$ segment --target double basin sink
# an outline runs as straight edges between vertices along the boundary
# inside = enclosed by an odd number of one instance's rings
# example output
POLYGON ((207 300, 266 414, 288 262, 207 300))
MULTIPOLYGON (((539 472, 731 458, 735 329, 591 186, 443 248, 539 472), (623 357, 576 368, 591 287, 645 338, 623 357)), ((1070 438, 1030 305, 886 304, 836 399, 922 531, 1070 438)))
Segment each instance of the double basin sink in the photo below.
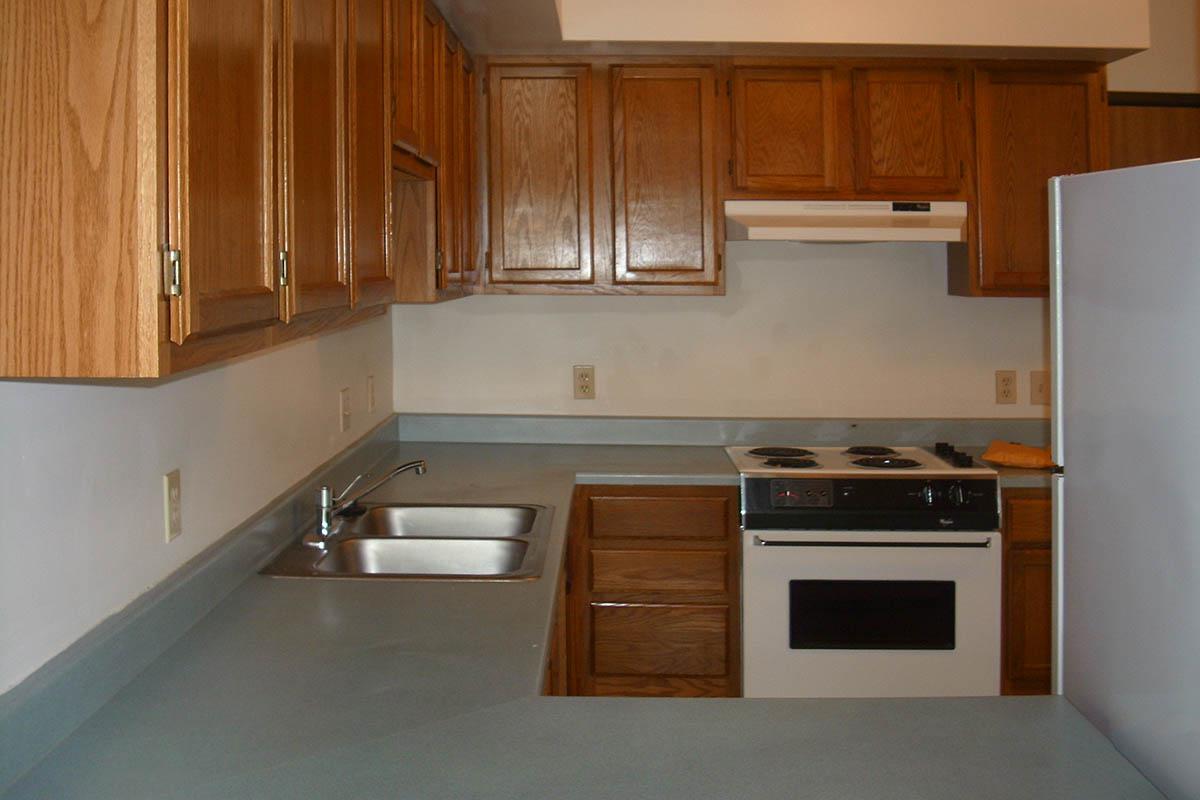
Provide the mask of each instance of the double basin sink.
POLYGON ((547 507, 530 505, 464 505, 365 504, 358 515, 338 518, 335 533, 324 541, 324 547, 312 547, 311 536, 288 547, 264 570, 262 574, 293 577, 450 579, 469 580, 525 580, 539 578, 543 567, 549 515, 547 507))

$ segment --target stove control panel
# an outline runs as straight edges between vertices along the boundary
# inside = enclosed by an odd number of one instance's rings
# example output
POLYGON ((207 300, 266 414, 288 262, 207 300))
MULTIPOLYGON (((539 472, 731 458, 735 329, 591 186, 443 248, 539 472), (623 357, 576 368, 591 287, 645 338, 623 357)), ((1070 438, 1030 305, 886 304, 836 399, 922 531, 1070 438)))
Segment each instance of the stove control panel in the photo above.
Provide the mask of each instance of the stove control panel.
POLYGON ((832 508, 834 501, 833 495, 834 489, 832 480, 812 479, 772 479, 770 485, 772 508, 832 508))

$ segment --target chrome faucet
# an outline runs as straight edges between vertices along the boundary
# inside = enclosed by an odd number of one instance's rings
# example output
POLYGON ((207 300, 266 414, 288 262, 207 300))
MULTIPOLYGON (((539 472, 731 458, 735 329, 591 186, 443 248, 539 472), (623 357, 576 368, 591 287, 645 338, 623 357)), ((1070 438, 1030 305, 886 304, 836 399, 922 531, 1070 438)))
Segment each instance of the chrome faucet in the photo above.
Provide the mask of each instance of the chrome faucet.
POLYGON ((418 475, 424 475, 427 470, 426 460, 420 459, 394 467, 381 477, 353 496, 349 496, 356 485, 365 479, 370 478, 369 474, 361 474, 356 477, 338 494, 329 485, 322 485, 318 491, 318 509, 320 513, 320 522, 318 536, 314 538, 306 537, 304 543, 323 548, 326 540, 332 535, 334 527, 334 517, 352 506, 403 472, 414 471, 418 475))

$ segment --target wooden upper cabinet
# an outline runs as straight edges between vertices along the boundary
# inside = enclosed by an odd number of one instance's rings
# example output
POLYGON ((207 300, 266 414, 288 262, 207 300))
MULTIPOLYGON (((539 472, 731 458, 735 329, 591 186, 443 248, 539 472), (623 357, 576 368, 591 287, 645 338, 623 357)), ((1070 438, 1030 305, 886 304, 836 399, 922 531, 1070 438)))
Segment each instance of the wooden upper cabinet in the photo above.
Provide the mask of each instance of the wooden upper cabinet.
POLYGON ((472 288, 477 287, 481 280, 479 237, 477 227, 480 215, 478 207, 477 128, 474 120, 477 110, 475 91, 475 73, 473 59, 464 47, 460 47, 459 71, 455 96, 456 108, 455 112, 459 197, 457 232, 459 237, 459 267, 463 284, 472 288))
POLYGON ((490 65, 488 69, 489 136, 490 276, 493 283, 587 283, 593 280, 591 137, 591 68, 586 65, 531 66, 527 65, 490 65))
POLYGON ((391 90, 392 94, 391 113, 392 137, 394 144, 413 152, 420 151, 419 115, 420 105, 419 56, 421 27, 424 12, 422 0, 391 0, 391 90))
POLYGON ((462 281, 459 222, 461 199, 459 149, 461 132, 457 117, 459 106, 458 96, 462 90, 460 76, 463 51, 455 35, 443 26, 443 55, 440 63, 442 76, 438 83, 440 116, 440 155, 437 168, 438 213, 439 227, 438 249, 441 256, 441 270, 444 286, 460 285, 462 281))
POLYGON ((614 282, 618 284, 712 284, 717 282, 716 243, 717 198, 715 164, 716 104, 719 88, 715 66, 633 66, 612 67, 612 196, 614 215, 614 282))
POLYGON ((913 195, 930 194, 954 195, 961 189, 965 167, 960 154, 962 133, 961 80, 957 69, 886 69, 864 68, 853 70, 853 99, 855 114, 855 186, 861 192, 913 195))
POLYGON ((1105 169, 1107 145, 1102 71, 1094 68, 1040 70, 1000 67, 975 70, 976 141, 979 184, 979 211, 981 236, 979 282, 983 292, 1022 294, 1045 294, 1049 284, 1048 207, 1048 179, 1054 176, 1105 169))
POLYGON ((734 146, 733 170, 735 188, 744 192, 822 193, 848 188, 850 176, 848 91, 844 75, 832 68, 734 67, 731 85, 734 146))
POLYGON ((422 6, 419 21, 417 77, 418 87, 417 127, 419 136, 419 154, 427 160, 435 163, 440 155, 440 142, 442 122, 441 93, 440 85, 443 78, 443 69, 442 65, 444 48, 443 39, 445 28, 441 15, 429 0, 414 0, 422 6))
POLYGON ((285 51, 288 89, 286 190, 287 204, 286 234, 289 271, 289 316, 348 305, 351 300, 346 242, 345 74, 346 4, 340 0, 286 0, 288 36, 285 51))
POLYGON ((279 23, 274 2, 239 0, 178 1, 172 5, 170 18, 172 45, 168 50, 168 241, 180 254, 182 295, 172 297, 171 340, 177 343, 231 329, 275 322, 280 311, 276 277, 276 224, 274 142, 275 71, 272 59, 279 23))
POLYGON ((352 0, 350 7, 350 41, 352 52, 349 60, 350 138, 349 189, 351 270, 354 277, 354 299, 357 307, 389 303, 395 298, 395 283, 387 252, 388 211, 391 170, 388 128, 388 75, 386 71, 386 0, 352 0))

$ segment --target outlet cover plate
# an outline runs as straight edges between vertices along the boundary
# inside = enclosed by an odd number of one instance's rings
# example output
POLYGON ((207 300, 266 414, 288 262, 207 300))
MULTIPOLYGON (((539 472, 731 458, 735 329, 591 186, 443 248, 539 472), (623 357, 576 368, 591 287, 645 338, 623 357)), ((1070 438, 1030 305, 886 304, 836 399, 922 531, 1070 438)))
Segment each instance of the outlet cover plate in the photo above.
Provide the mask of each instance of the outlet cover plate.
POLYGON ((596 398, 595 369, 593 365, 574 365, 573 371, 574 399, 590 400, 596 398))
POLYGON ((179 469, 175 469, 163 476, 164 519, 165 541, 169 543, 182 534, 181 499, 181 474, 179 469))
POLYGON ((995 373, 995 391, 997 404, 1016 404, 1017 400, 1017 374, 1015 370, 997 370, 995 373))

